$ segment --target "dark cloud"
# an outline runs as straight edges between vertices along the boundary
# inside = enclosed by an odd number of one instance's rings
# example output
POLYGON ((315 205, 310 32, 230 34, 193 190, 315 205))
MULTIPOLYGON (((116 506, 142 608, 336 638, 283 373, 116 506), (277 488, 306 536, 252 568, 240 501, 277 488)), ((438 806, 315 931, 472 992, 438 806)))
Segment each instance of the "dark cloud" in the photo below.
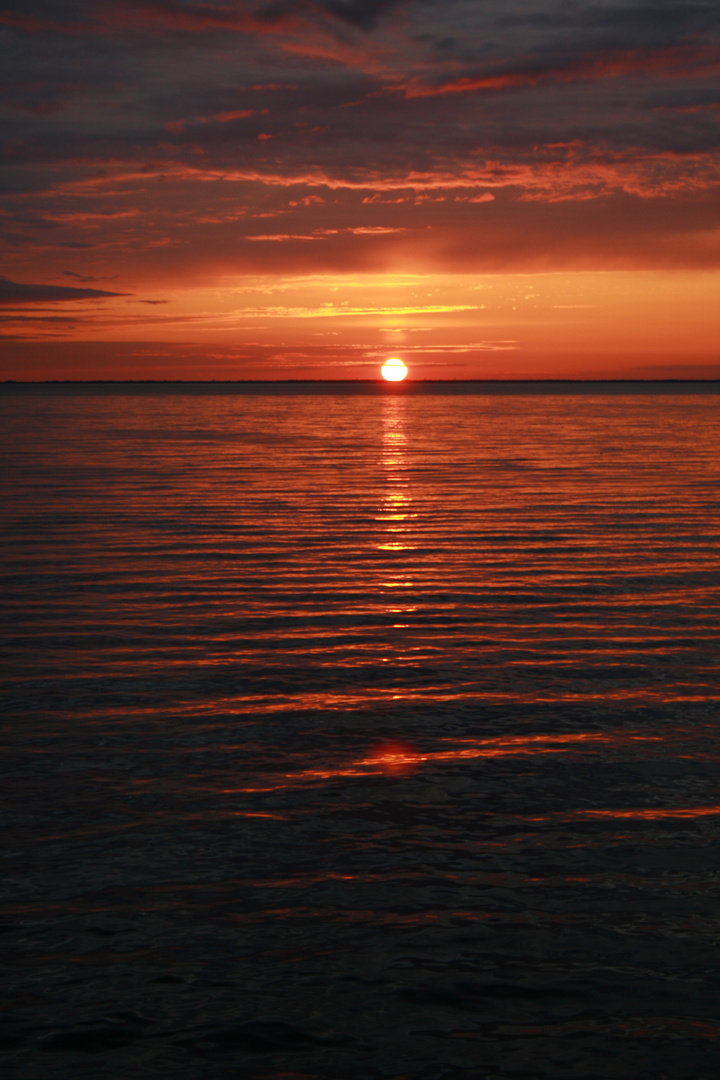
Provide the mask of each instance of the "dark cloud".
POLYGON ((15 282, 0 276, 0 304, 33 303, 55 301, 67 301, 119 296, 124 294, 92 289, 84 289, 67 286, 58 286, 15 282))
POLYGON ((351 25, 359 27, 364 30, 372 29, 383 15, 392 8, 399 6, 402 0, 322 0, 322 7, 330 13, 351 25))
POLYGON ((64 316, 28 315, 5 311, 0 314, 0 322, 7 323, 46 323, 75 324, 75 318, 64 316))
POLYGON ((90 275, 82 275, 75 272, 65 270, 62 275, 71 277, 77 280, 85 283, 97 280, 94 276, 90 275))
POLYGON ((183 32, 214 32, 218 31, 265 32, 327 14, 349 26, 366 31, 372 30, 391 8, 407 5, 411 0, 278 0, 265 4, 244 0, 222 3, 197 3, 178 0, 128 0, 110 5, 100 0, 89 0, 64 3, 36 2, 29 11, 27 5, 7 1, 0 6, 0 24, 28 34, 98 35, 109 31, 164 30, 183 32))
POLYGON ((548 5, 546 11, 509 11, 498 16, 494 21, 496 26, 504 30, 523 27, 554 31, 559 30, 580 33, 590 31, 610 32, 622 35, 623 42, 653 39, 674 40, 692 35, 705 34, 717 29, 720 24, 720 10, 715 2, 699 3, 684 3, 677 0, 662 0, 652 4, 566 4, 548 5))
POLYGON ((681 87, 677 89, 663 90, 647 97, 645 103, 648 107, 656 109, 667 109, 692 112, 707 109, 717 109, 720 105, 720 86, 697 89, 692 87, 681 87))
POLYGON ((704 3, 684 3, 677 0, 661 0, 657 3, 601 5, 589 5, 583 12, 581 8, 578 21, 580 26, 595 27, 645 36, 658 34, 668 39, 707 33, 720 28, 720 11, 715 1, 704 3))

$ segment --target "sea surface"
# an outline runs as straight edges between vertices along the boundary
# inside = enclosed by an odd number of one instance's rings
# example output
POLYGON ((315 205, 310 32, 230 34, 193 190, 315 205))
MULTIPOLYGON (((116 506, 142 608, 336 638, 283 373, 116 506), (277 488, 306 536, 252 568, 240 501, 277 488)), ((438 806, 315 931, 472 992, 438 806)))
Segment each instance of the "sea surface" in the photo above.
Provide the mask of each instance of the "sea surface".
POLYGON ((113 385, 0 387, 3 665, 3 814, 4 1076, 33 1080, 715 1080, 720 1073, 720 384, 113 385))

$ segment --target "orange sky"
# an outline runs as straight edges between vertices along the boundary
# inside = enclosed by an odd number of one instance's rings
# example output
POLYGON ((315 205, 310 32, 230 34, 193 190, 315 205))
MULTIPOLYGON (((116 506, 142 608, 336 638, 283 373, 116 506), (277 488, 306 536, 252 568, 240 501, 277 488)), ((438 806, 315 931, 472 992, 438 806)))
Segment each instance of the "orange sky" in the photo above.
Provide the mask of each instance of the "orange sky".
POLYGON ((0 29, 4 42, 0 311, 0 378, 369 378, 388 355, 402 356, 413 378, 720 377, 718 143, 720 120, 720 17, 714 4, 667 1, 653 7, 489 0, 483 6, 468 0, 320 0, 283 4, 146 0, 106 5, 87 0, 0 4, 0 29))

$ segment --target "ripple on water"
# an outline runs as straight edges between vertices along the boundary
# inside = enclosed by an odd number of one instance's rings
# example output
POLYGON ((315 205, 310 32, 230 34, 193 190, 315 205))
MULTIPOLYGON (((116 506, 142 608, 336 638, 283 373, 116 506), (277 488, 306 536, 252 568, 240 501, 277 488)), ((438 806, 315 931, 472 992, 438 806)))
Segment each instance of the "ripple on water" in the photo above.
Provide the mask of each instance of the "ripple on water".
POLYGON ((225 1076, 434 1080, 505 1077, 709 1080, 718 1073, 718 855, 718 480, 720 440, 717 387, 474 388, 405 386, 401 394, 360 387, 162 387, 4 387, 0 399, 4 668, 3 692, 7 871, 2 913, 11 1022, 2 1046, 11 1076, 82 1078, 225 1076))

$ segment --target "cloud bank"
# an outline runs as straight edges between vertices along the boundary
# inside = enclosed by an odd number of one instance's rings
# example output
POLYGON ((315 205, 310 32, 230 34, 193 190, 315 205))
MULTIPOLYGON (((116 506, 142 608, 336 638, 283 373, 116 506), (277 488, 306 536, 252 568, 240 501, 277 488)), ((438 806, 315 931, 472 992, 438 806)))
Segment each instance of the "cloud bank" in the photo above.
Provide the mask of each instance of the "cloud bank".
POLYGON ((4 0, 0 5, 1 105, 0 240, 7 277, 0 290, 2 304, 81 300, 116 303, 119 296, 170 290, 189 290, 257 276, 407 273, 434 274, 714 270, 720 261, 720 7, 709 0, 598 3, 582 0, 327 0, 118 0, 4 0))

